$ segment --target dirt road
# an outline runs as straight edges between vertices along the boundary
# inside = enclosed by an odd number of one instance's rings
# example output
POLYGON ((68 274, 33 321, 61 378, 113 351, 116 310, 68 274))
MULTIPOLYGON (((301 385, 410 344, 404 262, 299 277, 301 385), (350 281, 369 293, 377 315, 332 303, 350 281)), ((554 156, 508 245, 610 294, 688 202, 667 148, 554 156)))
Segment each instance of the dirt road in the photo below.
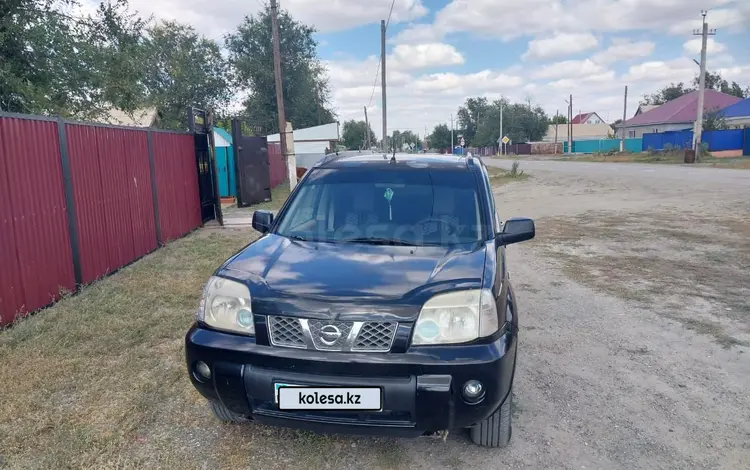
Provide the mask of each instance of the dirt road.
MULTIPOLYGON (((500 452, 468 446, 465 437, 448 438, 448 442, 404 442, 411 464, 423 468, 628 468, 750 468, 750 211, 750 172, 633 165, 532 162, 521 164, 534 175, 529 181, 504 186, 495 192, 502 217, 525 215, 537 218, 537 240, 508 250, 522 311, 520 352, 514 403, 518 403, 511 448, 500 452)), ((510 162, 488 162, 508 168, 510 162)))

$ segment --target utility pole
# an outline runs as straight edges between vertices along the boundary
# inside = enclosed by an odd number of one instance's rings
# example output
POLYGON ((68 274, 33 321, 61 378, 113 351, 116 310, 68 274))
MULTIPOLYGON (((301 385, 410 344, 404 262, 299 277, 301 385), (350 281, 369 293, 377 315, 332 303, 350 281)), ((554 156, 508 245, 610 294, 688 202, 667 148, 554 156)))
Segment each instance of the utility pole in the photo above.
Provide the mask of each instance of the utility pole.
POLYGON ((370 138, 370 130, 367 112, 367 108, 365 105, 364 110, 364 111, 366 126, 365 132, 366 134, 366 141, 368 151, 371 147, 370 138))
POLYGON ((554 153, 556 154, 558 139, 558 134, 559 110, 556 110, 555 121, 555 147, 554 153))
POLYGON ((454 148, 454 138, 453 121, 453 117, 451 113, 451 154, 453 154, 454 148))
POLYGON ((693 148, 695 152, 695 162, 699 161, 699 157, 703 124, 705 83, 706 65, 707 41, 709 35, 716 35, 716 30, 709 30, 706 20, 707 11, 702 9, 701 14, 703 18, 702 31, 694 30, 693 35, 702 35, 702 43, 700 67, 699 90, 697 108, 697 118, 695 123, 693 141, 693 148))
MULTIPOLYGON (((627 116, 627 101, 628 87, 626 84, 625 88, 624 97, 624 103, 623 118, 622 123, 626 122, 627 116)), ((621 138, 620 147, 620 152, 624 152, 625 148, 625 131, 624 127, 621 127, 622 134, 621 138)))
POLYGON ((501 100, 500 107, 500 137, 501 155, 504 155, 505 152, 504 143, 502 140, 504 136, 503 131, 503 107, 504 107, 502 102, 501 100))
POLYGON ((385 20, 381 20, 381 72, 382 116, 382 135, 384 152, 386 151, 387 127, 387 116, 386 93, 386 27, 385 20))
POLYGON ((566 125, 568 145, 568 154, 572 154, 572 139, 573 122, 572 124, 573 118, 573 104, 572 93, 569 97, 569 100, 563 100, 568 104, 567 115, 567 121, 566 125))
POLYGON ((282 155, 288 170, 290 189, 291 191, 296 184, 296 168, 291 167, 297 163, 290 161, 287 149, 286 140, 286 121, 284 103, 279 40, 278 23, 278 9, 277 0, 270 0, 271 11, 273 46, 274 68, 276 96, 278 115, 278 119, 280 142, 282 155))

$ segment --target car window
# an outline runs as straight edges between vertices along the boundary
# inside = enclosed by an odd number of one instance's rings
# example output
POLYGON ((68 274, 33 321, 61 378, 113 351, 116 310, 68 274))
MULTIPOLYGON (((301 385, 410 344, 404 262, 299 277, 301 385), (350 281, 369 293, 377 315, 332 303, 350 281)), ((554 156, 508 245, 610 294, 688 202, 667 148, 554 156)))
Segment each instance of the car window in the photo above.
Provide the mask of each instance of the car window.
POLYGON ((471 172, 464 170, 387 169, 345 169, 314 169, 296 193, 278 222, 276 233, 284 236, 302 238, 313 241, 358 241, 375 238, 393 240, 415 245, 447 245, 477 242, 483 238, 482 218, 475 179, 471 172))
POLYGON ((488 199, 490 208, 490 213, 492 218, 491 222, 494 232, 497 233, 500 229, 500 220, 497 211, 495 203, 494 195, 488 173, 486 168, 483 164, 482 168, 482 172, 483 182, 488 195, 488 199))

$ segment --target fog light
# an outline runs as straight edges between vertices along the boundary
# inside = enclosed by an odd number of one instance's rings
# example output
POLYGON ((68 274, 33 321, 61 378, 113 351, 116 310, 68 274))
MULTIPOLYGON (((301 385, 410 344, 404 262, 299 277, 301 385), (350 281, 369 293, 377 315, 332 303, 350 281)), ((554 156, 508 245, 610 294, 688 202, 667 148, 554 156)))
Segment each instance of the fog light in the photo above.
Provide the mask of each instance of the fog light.
POLYGON ((195 372, 194 372, 196 379, 202 382, 211 379, 211 370, 209 366, 204 362, 200 361, 195 364, 194 368, 195 372))
POLYGON ((470 380, 464 384, 463 391, 464 398, 469 402, 475 403, 481 400, 484 396, 485 391, 484 387, 482 383, 476 380, 470 380))

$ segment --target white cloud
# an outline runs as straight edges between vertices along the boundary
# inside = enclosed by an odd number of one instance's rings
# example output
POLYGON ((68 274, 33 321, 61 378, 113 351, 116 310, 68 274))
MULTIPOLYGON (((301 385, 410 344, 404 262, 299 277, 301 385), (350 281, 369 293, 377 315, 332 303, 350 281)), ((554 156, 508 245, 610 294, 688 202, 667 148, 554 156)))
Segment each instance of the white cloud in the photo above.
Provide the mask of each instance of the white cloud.
POLYGON ((541 79, 545 78, 549 79, 560 78, 577 78, 600 74, 606 71, 602 66, 595 63, 589 59, 583 60, 572 60, 553 63, 534 70, 530 75, 534 78, 541 79))
POLYGON ((696 20, 700 21, 699 11, 706 8, 723 7, 709 12, 709 21, 714 28, 732 25, 735 30, 747 29, 750 24, 750 3, 743 0, 666 0, 659 2, 652 0, 578 0, 574 1, 554 0, 529 0, 522 2, 515 0, 452 0, 446 7, 436 13, 435 26, 446 33, 462 31, 491 35, 508 40, 524 35, 534 35, 557 32, 570 32, 568 33, 669 30, 671 34, 684 34, 696 20))
POLYGON ((553 36, 541 39, 534 39, 529 42, 527 51, 522 55, 522 59, 538 59, 557 58, 572 55, 592 49, 598 46, 598 41, 596 37, 589 33, 561 33, 553 36))
POLYGON ((479 93, 508 90, 523 84, 523 80, 521 77, 488 70, 486 70, 472 74, 439 73, 420 78, 414 82, 413 87, 416 91, 425 92, 434 92, 458 94, 467 93, 474 91, 479 93))
POLYGON ((597 64, 608 65, 620 61, 647 57, 651 55, 655 48, 655 43, 650 41, 643 41, 631 42, 630 40, 619 38, 621 39, 613 39, 613 44, 605 50, 594 55, 591 59, 597 64))
POLYGON ((660 87, 672 82, 680 82, 690 83, 698 71, 698 67, 692 60, 685 58, 679 58, 668 61, 655 61, 645 62, 637 65, 631 66, 623 78, 626 81, 646 81, 654 83, 656 87, 660 87))
MULTIPOLYGON (((683 48, 685 52, 691 55, 701 54, 702 44, 702 39, 699 37, 688 41, 683 44, 683 48)), ((716 53, 722 52, 726 50, 726 46, 723 44, 716 41, 712 38, 707 38, 707 53, 711 54, 716 53)))
POLYGON ((410 24, 409 26, 395 35, 395 36, 388 40, 389 43, 396 44, 400 44, 429 43, 441 41, 443 37, 443 33, 431 24, 410 24))
MULTIPOLYGON (((417 44, 416 45, 406 44, 401 44, 395 47, 392 54, 389 57, 389 61, 395 62, 396 67, 400 70, 417 69, 434 67, 448 65, 459 65, 465 62, 464 58, 452 45, 441 43, 417 44)), ((386 70, 390 64, 387 63, 386 70)))
MULTIPOLYGON (((219 1, 205 0, 129 0, 130 6, 145 16, 152 15, 160 19, 176 20, 193 25, 209 37, 216 38, 234 29, 245 15, 252 15, 259 12, 266 0, 223 0, 219 1)), ((364 6, 362 1, 344 0, 282 0, 281 8, 288 11, 297 20, 314 27, 321 32, 341 31, 372 23, 380 23, 381 19, 387 18, 391 5, 391 0, 368 0, 364 6)), ((391 24, 413 21, 429 13, 421 0, 397 0, 394 5, 391 20, 391 24)), ((90 9, 98 4, 100 0, 83 0, 83 8, 90 9)))

